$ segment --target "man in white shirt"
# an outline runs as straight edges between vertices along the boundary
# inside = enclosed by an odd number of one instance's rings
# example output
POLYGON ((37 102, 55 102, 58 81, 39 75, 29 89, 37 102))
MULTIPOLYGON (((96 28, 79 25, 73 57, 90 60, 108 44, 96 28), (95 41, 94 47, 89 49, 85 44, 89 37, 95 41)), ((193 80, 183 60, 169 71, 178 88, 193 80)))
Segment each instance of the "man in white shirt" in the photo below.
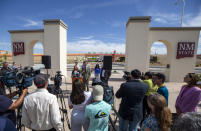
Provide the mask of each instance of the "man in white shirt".
POLYGON ((27 127, 33 130, 33 131, 36 130, 57 131, 61 131, 62 129, 61 115, 60 114, 59 107, 56 96, 52 94, 51 94, 47 91, 48 81, 48 76, 44 74, 38 74, 34 79, 34 83, 37 87, 38 89, 34 92, 25 97, 24 102, 22 109, 22 124, 23 124, 27 127))

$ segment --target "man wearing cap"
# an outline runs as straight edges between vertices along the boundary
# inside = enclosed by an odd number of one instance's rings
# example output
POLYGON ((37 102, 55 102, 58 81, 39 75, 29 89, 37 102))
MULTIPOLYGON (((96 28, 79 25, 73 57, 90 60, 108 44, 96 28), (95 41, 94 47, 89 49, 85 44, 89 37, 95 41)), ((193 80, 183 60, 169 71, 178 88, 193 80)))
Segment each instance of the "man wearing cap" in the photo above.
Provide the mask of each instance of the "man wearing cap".
POLYGON ((108 123, 111 107, 112 106, 108 104, 104 101, 103 100, 103 87, 99 85, 96 85, 93 89, 92 95, 93 94, 94 103, 90 104, 91 105, 86 106, 85 112, 85 116, 90 119, 90 124, 88 130, 89 131, 108 131, 108 123))
POLYGON ((141 73, 139 70, 135 69, 136 70, 131 71, 131 80, 128 81, 124 83, 122 83, 119 89, 116 93, 116 97, 118 98, 122 98, 121 101, 121 103, 119 107, 119 111, 118 112, 120 116, 119 121, 119 131, 127 131, 128 127, 129 129, 129 131, 137 131, 137 128, 139 123, 142 119, 143 116, 142 111, 142 105, 144 96, 148 89, 148 86, 144 83, 142 83, 140 79, 141 73))
POLYGON ((61 115, 60 114, 59 107, 56 96, 52 94, 51 94, 47 91, 48 81, 48 75, 42 74, 38 74, 34 79, 34 83, 37 87, 37 90, 34 92, 25 97, 24 103, 22 109, 22 123, 27 127, 33 130, 33 131, 37 130, 50 131, 61 131, 62 129, 61 115))

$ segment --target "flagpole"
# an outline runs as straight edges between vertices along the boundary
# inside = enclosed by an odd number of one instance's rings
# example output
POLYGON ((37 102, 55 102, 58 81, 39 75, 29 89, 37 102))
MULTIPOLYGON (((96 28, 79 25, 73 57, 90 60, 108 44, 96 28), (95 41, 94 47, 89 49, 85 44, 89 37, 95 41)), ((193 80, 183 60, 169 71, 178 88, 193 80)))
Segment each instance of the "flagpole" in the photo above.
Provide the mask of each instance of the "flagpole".
MULTIPOLYGON (((184 9, 185 5, 185 0, 182 0, 182 9, 181 22, 181 28, 183 24, 184 9)), ((178 4, 180 0, 177 0, 177 2, 175 2, 175 5, 179 5, 178 4)))

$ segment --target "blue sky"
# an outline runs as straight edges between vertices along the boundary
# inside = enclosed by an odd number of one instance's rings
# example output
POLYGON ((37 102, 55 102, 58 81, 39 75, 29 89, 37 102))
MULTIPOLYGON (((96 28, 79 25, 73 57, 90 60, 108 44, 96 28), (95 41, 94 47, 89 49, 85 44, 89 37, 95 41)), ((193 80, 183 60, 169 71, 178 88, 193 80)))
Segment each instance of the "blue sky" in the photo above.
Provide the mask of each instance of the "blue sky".
MULTIPOLYGON (((152 16, 152 20, 149 26, 170 27, 180 26, 180 20, 182 5, 181 0, 176 7, 174 3, 178 0, 0 0, 0 50, 11 50, 10 36, 7 30, 40 29, 44 28, 42 22, 45 19, 62 19, 68 26, 67 40, 68 53, 76 53, 99 52, 111 52, 115 50, 120 53, 125 53, 126 29, 126 22, 130 16, 152 16)), ((185 0, 185 8, 184 13, 183 26, 201 26, 201 0, 185 0)), ((153 53, 161 54, 166 53, 165 47, 159 43, 157 43, 152 46, 151 52, 153 53)), ((41 52, 42 46, 37 44, 35 47, 35 52, 41 52)), ((200 36, 198 53, 201 54, 201 34, 200 36)))

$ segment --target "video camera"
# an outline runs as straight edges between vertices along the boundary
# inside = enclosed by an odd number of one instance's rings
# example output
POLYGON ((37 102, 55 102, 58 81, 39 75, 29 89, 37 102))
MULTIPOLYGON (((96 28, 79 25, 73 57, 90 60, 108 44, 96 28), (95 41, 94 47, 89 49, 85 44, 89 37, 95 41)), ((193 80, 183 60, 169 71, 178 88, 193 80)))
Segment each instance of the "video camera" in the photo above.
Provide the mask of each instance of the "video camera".
POLYGON ((32 82, 35 76, 36 75, 40 73, 40 70, 44 68, 44 65, 36 65, 31 67, 29 66, 25 67, 24 69, 16 70, 11 71, 6 73, 1 79, 4 85, 9 88, 14 87, 21 88, 19 89, 24 89, 32 85, 32 82))
POLYGON ((124 80, 128 81, 131 80, 131 73, 127 71, 124 71, 124 75, 122 76, 124 80))
POLYGON ((54 84, 49 84, 47 88, 48 92, 52 94, 57 95, 61 93, 61 88, 60 87, 62 84, 62 78, 63 74, 62 76, 61 71, 57 71, 55 77, 52 77, 51 80, 54 81, 54 84))

